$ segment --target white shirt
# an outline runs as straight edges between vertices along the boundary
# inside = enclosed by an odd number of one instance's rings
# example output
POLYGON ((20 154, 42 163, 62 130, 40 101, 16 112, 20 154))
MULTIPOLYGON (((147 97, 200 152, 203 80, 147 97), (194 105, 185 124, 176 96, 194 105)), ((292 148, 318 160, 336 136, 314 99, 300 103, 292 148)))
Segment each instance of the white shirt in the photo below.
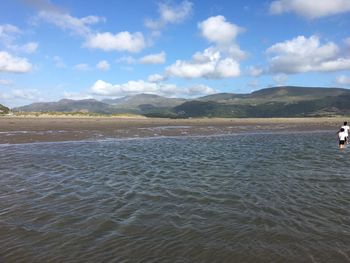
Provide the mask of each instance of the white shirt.
POLYGON ((350 127, 348 125, 344 125, 340 128, 343 128, 346 135, 347 136, 348 136, 350 127))
POLYGON ((339 140, 344 141, 347 136, 345 132, 344 130, 344 132, 340 132, 338 133, 339 139, 339 140))

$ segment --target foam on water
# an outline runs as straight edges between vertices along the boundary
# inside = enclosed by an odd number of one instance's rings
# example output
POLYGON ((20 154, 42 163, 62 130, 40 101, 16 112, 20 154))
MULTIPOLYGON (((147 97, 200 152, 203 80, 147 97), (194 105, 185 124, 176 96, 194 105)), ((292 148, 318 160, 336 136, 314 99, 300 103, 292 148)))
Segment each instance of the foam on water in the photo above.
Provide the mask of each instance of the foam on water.
POLYGON ((350 227, 350 148, 340 151, 337 147, 336 137, 329 133, 266 134, 228 136, 134 139, 8 145, 0 148, 0 257, 6 262, 66 262, 70 261, 89 262, 308 262, 345 262, 349 261, 350 227))

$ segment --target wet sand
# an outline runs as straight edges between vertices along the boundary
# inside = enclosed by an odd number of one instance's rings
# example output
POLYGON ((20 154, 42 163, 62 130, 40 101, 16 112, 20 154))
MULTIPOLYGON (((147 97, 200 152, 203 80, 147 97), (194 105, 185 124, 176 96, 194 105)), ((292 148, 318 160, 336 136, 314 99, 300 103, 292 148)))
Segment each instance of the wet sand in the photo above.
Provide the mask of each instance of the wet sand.
POLYGON ((18 143, 41 142, 71 141, 110 138, 129 138, 146 137, 165 136, 214 135, 244 133, 277 132, 293 132, 332 131, 336 132, 344 120, 344 118, 298 118, 230 119, 211 118, 209 119, 178 119, 136 118, 98 117, 30 117, 4 116, 0 118, 0 144, 8 143, 9 144, 18 143))

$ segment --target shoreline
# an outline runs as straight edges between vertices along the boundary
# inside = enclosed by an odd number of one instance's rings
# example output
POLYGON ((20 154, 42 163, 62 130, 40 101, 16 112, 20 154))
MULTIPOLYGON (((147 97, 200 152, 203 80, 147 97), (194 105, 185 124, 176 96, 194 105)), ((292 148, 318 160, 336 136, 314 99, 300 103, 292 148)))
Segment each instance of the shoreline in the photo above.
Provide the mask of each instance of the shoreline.
POLYGON ((76 141, 103 139, 124 139, 156 137, 197 136, 223 135, 247 133, 275 132, 332 131, 336 132, 344 120, 342 117, 324 118, 262 118, 232 119, 215 118, 181 119, 167 119, 138 117, 134 118, 128 117, 80 117, 42 116, 36 117, 2 116, 0 119, 0 144, 14 144, 40 142, 53 142, 76 141))

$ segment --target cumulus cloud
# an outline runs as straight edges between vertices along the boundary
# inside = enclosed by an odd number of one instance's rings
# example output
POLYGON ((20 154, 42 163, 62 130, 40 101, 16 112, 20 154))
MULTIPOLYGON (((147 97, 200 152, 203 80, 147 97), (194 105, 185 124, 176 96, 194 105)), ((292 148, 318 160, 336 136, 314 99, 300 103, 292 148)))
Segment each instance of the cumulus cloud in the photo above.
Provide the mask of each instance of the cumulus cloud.
POLYGON ((321 44, 319 39, 316 35, 306 39, 304 36, 299 36, 294 39, 275 44, 266 50, 266 54, 270 55, 269 62, 269 70, 273 73, 285 73, 287 74, 309 72, 324 72, 350 69, 350 58, 344 57, 341 56, 339 47, 331 41, 325 44, 321 44))
POLYGON ((185 95, 191 96, 195 96, 206 95, 217 93, 217 90, 214 89, 208 86, 201 84, 196 84, 198 85, 193 85, 189 87, 185 90, 185 95))
POLYGON ((18 57, 12 55, 7 52, 1 50, 0 55, 0 72, 22 73, 26 73, 32 70, 32 64, 29 63, 26 58, 18 57))
POLYGON ((104 17, 92 16, 88 16, 80 18, 74 17, 67 13, 53 11, 41 10, 36 20, 47 22, 73 34, 81 37, 84 39, 83 46, 87 48, 98 49, 105 51, 117 51, 138 52, 146 47, 146 43, 143 34, 139 32, 131 33, 127 31, 117 32, 119 33, 103 32, 98 32, 92 29, 92 25, 102 22, 106 20, 104 17))
POLYGON ((208 48, 202 53, 198 52, 194 54, 191 61, 186 61, 178 60, 173 64, 166 68, 166 75, 171 76, 185 78, 199 78, 218 79, 223 78, 236 77, 240 75, 240 70, 239 63, 235 60, 229 57, 223 58, 221 52, 212 48, 208 48))
POLYGON ((188 1, 184 1, 178 5, 171 5, 167 3, 159 3, 158 6, 158 10, 160 17, 157 19, 147 19, 145 22, 145 26, 150 29, 154 31, 158 31, 164 28, 166 25, 171 24, 177 24, 182 22, 189 17, 192 12, 193 4, 188 1))
POLYGON ((89 94, 82 93, 76 92, 63 92, 63 97, 67 99, 77 100, 92 99, 93 99, 93 96, 89 94))
POLYGON ((123 84, 113 84, 100 80, 99 80, 94 83, 90 89, 90 92, 95 95, 102 96, 109 96, 118 97, 142 93, 155 94, 169 97, 180 96, 191 96, 206 95, 211 94, 217 91, 205 85, 194 85, 189 87, 183 88, 177 87, 176 85, 172 84, 148 82, 142 80, 134 81, 129 81, 123 84))
POLYGON ((239 32, 241 32, 243 29, 234 24, 227 22, 224 16, 214 16, 216 17, 211 17, 204 21, 199 23, 198 26, 201 31, 202 36, 204 37, 211 42, 213 42, 217 44, 226 44, 230 45, 235 39, 239 32))
POLYGON ((100 33, 93 34, 89 36, 83 46, 90 48, 101 49, 105 51, 119 51, 138 52, 146 47, 146 44, 142 33, 138 32, 134 33, 130 33, 126 31, 114 34, 108 32, 100 33))
POLYGON ((79 18, 74 17, 66 13, 62 13, 60 12, 43 10, 39 12, 37 19, 45 21, 45 22, 50 23, 64 30, 66 30, 76 35, 87 37, 92 31, 89 26, 105 20, 105 18, 101 17, 94 16, 90 16, 79 18))
POLYGON ((270 14, 280 14, 288 12, 293 12, 301 16, 312 19, 328 16, 344 13, 350 11, 350 0, 309 0, 305 1, 301 0, 277 0, 279 1, 274 1, 270 4, 269 8, 270 14))
POLYGON ((166 53, 163 51, 159 53, 146 55, 142 57, 138 58, 137 58, 130 56, 123 56, 117 59, 116 62, 119 63, 131 65, 132 64, 164 64, 166 60, 166 53))
POLYGON ((101 70, 106 71, 110 69, 110 63, 109 65, 108 61, 104 60, 100 61, 99 61, 96 66, 97 69, 101 70))
POLYGON ((197 52, 192 56, 192 60, 187 61, 185 60, 178 60, 173 64, 166 68, 166 76, 169 76, 185 78, 206 78, 210 79, 231 78, 241 75, 239 61, 245 58, 245 52, 241 50, 235 42, 235 39, 238 33, 242 31, 240 27, 226 21, 225 17, 221 16, 214 16, 216 17, 211 17, 197 24, 202 36, 214 44, 214 45, 206 49, 202 52, 197 52))
POLYGON ((166 56, 165 52, 161 52, 157 54, 152 54, 144 56, 145 57, 140 58, 140 63, 143 64, 161 64, 165 63, 166 57, 166 56))
POLYGON ((336 82, 337 84, 346 86, 350 85, 350 77, 348 76, 343 75, 336 77, 336 82))

